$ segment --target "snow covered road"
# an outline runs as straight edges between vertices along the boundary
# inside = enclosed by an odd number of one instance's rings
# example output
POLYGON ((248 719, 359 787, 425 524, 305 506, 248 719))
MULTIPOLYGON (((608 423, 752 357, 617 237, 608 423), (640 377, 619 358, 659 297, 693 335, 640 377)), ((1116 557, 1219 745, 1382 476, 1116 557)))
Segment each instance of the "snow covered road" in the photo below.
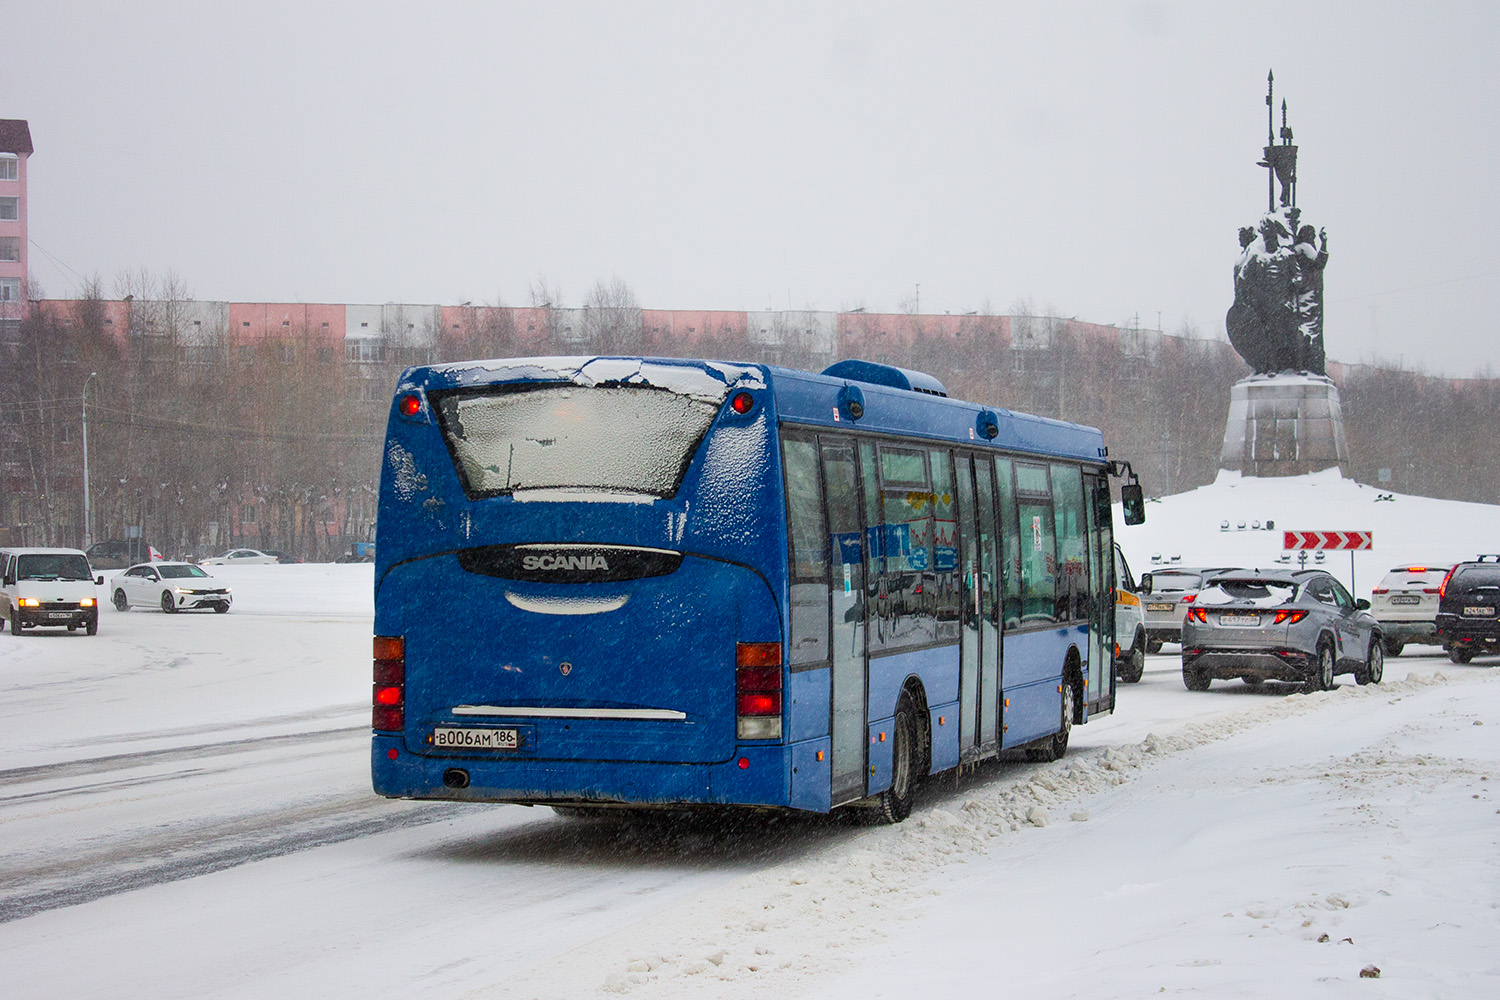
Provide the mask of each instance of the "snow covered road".
POLYGON ((1160 991, 1225 995, 1481 996, 1497 992, 1500 880, 1495 783, 1500 781, 1500 670, 1411 653, 1388 663, 1386 684, 1304 697, 1224 683, 1197 695, 1182 688, 1175 656, 1151 657, 1143 683, 1123 687, 1118 714, 1074 730, 1074 749, 1057 765, 1001 763, 930 784, 906 825, 871 829, 824 818, 627 824, 560 820, 546 810, 382 801, 368 792, 368 567, 245 567, 229 616, 104 611, 99 635, 0 637, 0 967, 5 997, 360 997, 392 991, 429 997, 736 996, 895 997, 1002 982, 1018 996, 1132 997, 1160 991), (1359 979, 1366 964, 1383 969, 1378 983, 1359 979))

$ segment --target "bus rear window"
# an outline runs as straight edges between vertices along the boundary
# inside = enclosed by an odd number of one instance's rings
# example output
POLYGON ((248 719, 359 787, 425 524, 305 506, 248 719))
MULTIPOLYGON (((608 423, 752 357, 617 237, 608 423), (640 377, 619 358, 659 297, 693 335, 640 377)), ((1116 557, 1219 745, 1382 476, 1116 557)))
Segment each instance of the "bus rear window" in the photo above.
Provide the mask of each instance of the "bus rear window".
POLYGON ((435 405, 440 427, 469 499, 540 491, 670 497, 676 493, 691 458, 718 411, 716 404, 657 387, 535 384, 459 390, 436 395, 435 405))

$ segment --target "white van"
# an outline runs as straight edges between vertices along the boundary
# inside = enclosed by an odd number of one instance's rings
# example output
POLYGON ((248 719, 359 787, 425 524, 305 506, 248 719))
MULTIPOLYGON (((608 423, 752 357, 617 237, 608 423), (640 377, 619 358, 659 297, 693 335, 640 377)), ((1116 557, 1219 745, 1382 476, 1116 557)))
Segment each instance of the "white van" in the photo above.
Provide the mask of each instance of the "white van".
POLYGON ((1139 682, 1143 677, 1147 644, 1143 604, 1137 592, 1138 588, 1120 547, 1116 543, 1114 550, 1116 577, 1116 611, 1115 626, 1116 648, 1116 670, 1118 679, 1129 683, 1139 682))
POLYGON ((81 550, 64 548, 13 548, 0 552, 0 599, 13 635, 21 635, 24 629, 39 627, 66 627, 70 632, 83 627, 89 635, 97 634, 98 606, 96 586, 103 583, 103 576, 94 577, 86 556, 81 550))

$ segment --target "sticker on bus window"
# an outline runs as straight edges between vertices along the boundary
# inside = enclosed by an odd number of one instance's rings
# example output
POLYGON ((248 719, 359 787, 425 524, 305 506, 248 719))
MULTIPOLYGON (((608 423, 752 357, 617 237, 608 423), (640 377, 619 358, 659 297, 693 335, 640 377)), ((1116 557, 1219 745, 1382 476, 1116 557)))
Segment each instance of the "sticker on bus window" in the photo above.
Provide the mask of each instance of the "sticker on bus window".
POLYGON ((844 591, 845 595, 850 595, 852 588, 852 566, 846 562, 843 567, 844 585, 844 591))
POLYGON ((1033 515, 1032 520, 1034 551, 1041 552, 1043 549, 1043 541, 1041 520, 1041 516, 1033 515))

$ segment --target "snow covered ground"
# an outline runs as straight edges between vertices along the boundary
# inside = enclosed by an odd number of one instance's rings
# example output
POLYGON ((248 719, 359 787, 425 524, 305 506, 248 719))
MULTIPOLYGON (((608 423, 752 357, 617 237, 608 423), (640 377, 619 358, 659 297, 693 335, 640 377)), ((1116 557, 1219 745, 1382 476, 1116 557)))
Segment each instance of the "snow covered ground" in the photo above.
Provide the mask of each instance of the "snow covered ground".
MULTIPOLYGON (((1117 714, 1074 730, 1073 750, 1058 764, 998 763, 929 784, 907 824, 873 829, 829 819, 745 819, 641 825, 561 820, 546 810, 384 801, 368 793, 369 566, 271 566, 224 570, 237 598, 230 615, 103 611, 99 635, 0 634, 0 995, 7 997, 516 997, 897 997, 955 991, 1050 997, 1134 997, 1165 992, 1220 996, 1490 996, 1500 992, 1500 740, 1500 657, 1461 666, 1412 649, 1387 663, 1385 684, 1307 696, 1222 682, 1203 694, 1183 689, 1174 650, 1149 659, 1144 682, 1122 688, 1117 714)), ((1244 561, 1227 546, 1267 532, 1218 531, 1239 496, 1285 527, 1374 529, 1373 577, 1400 561, 1500 550, 1469 545, 1463 532, 1500 529, 1495 507, 1479 507, 1468 530, 1463 512, 1411 497, 1376 503, 1342 480, 1279 485, 1354 497, 1321 509, 1303 495, 1285 513, 1261 483, 1245 480, 1148 504, 1149 525, 1120 532, 1138 572, 1171 539, 1204 541, 1182 561, 1244 561), (1411 511, 1390 523, 1356 518, 1405 503, 1411 511)))

